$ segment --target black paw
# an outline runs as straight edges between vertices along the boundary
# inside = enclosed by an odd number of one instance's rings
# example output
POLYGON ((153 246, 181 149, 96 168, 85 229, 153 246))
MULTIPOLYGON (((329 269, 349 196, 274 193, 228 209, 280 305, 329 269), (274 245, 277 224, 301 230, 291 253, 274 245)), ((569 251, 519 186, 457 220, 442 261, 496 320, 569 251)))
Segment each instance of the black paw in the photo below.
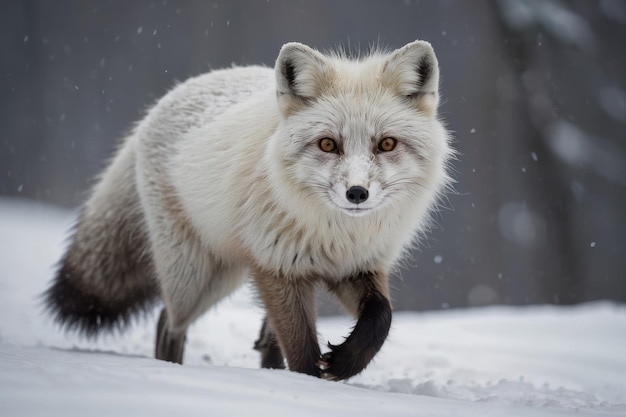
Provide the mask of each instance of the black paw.
POLYGON ((374 354, 368 354, 355 346, 349 340, 339 345, 327 344, 331 351, 322 355, 319 361, 319 365, 321 370, 321 378, 336 381, 347 379, 361 372, 367 366, 373 355, 374 354))
POLYGON ((363 302, 360 317, 348 338, 341 344, 336 346, 328 343, 328 346, 331 350, 320 357, 319 364, 323 378, 331 380, 341 380, 349 378, 361 372, 370 362, 382 346, 389 332, 391 321, 391 308, 388 300, 377 291, 373 291, 363 302))

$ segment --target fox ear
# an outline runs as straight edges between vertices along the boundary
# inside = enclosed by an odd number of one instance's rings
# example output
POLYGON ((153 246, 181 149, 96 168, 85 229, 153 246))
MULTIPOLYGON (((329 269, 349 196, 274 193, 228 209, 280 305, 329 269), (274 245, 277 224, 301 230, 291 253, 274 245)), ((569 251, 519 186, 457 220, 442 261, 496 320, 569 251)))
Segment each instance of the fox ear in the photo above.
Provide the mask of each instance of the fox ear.
POLYGON ((319 52, 305 45, 298 43, 287 43, 282 47, 276 62, 275 67, 278 99, 284 112, 288 113, 299 105, 303 105, 321 95, 321 89, 329 84, 330 70, 326 57, 319 52))
POLYGON ((439 80, 439 73, 438 62, 431 44, 424 41, 415 41, 395 51, 386 59, 382 69, 382 79, 384 84, 398 94, 411 100, 419 110, 423 111, 430 115, 436 115, 439 98, 438 90, 439 80))

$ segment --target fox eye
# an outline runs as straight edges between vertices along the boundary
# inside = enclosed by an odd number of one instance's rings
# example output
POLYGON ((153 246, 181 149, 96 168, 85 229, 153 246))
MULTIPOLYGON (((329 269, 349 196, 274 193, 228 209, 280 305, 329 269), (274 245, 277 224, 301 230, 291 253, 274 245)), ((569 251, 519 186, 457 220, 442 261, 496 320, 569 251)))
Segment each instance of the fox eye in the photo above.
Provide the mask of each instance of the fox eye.
POLYGON ((387 152, 392 151, 396 146, 397 142, 396 138, 386 137, 379 142, 378 146, 378 150, 381 152, 387 152))
POLYGON ((328 153, 337 151, 337 146, 336 142, 332 139, 328 138, 322 138, 319 142, 319 146, 322 151, 328 153))

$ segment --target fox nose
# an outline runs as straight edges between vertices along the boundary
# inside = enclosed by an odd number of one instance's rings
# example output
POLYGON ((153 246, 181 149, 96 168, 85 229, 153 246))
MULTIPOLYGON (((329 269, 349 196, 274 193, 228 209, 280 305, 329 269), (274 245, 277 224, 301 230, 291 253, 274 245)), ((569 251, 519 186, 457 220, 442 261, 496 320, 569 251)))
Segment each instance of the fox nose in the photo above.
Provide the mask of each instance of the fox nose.
POLYGON ((367 200, 369 195, 368 190, 363 187, 359 186, 353 186, 348 189, 346 193, 346 197, 348 201, 354 204, 358 204, 363 202, 367 200))

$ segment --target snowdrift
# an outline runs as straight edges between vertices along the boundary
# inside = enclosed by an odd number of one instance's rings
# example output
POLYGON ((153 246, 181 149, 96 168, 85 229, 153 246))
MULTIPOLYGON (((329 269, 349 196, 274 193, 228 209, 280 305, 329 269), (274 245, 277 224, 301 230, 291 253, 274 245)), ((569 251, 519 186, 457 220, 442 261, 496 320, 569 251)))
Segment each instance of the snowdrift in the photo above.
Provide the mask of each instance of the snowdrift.
MULTIPOLYGON (((284 371, 258 369, 258 354, 251 348, 260 326, 262 311, 249 288, 245 288, 191 326, 183 366, 152 360, 156 311, 139 320, 128 332, 88 342, 75 335, 62 333, 42 312, 37 298, 51 278, 54 264, 60 256, 74 213, 30 203, 0 199, 0 416, 177 416, 309 416, 330 415, 353 416, 626 416, 626 306, 605 302, 569 307, 534 306, 521 308, 501 307, 424 313, 396 312, 388 342, 364 373, 341 384, 284 371)), ((352 324, 346 316, 320 319, 320 342, 340 343, 352 324)))

